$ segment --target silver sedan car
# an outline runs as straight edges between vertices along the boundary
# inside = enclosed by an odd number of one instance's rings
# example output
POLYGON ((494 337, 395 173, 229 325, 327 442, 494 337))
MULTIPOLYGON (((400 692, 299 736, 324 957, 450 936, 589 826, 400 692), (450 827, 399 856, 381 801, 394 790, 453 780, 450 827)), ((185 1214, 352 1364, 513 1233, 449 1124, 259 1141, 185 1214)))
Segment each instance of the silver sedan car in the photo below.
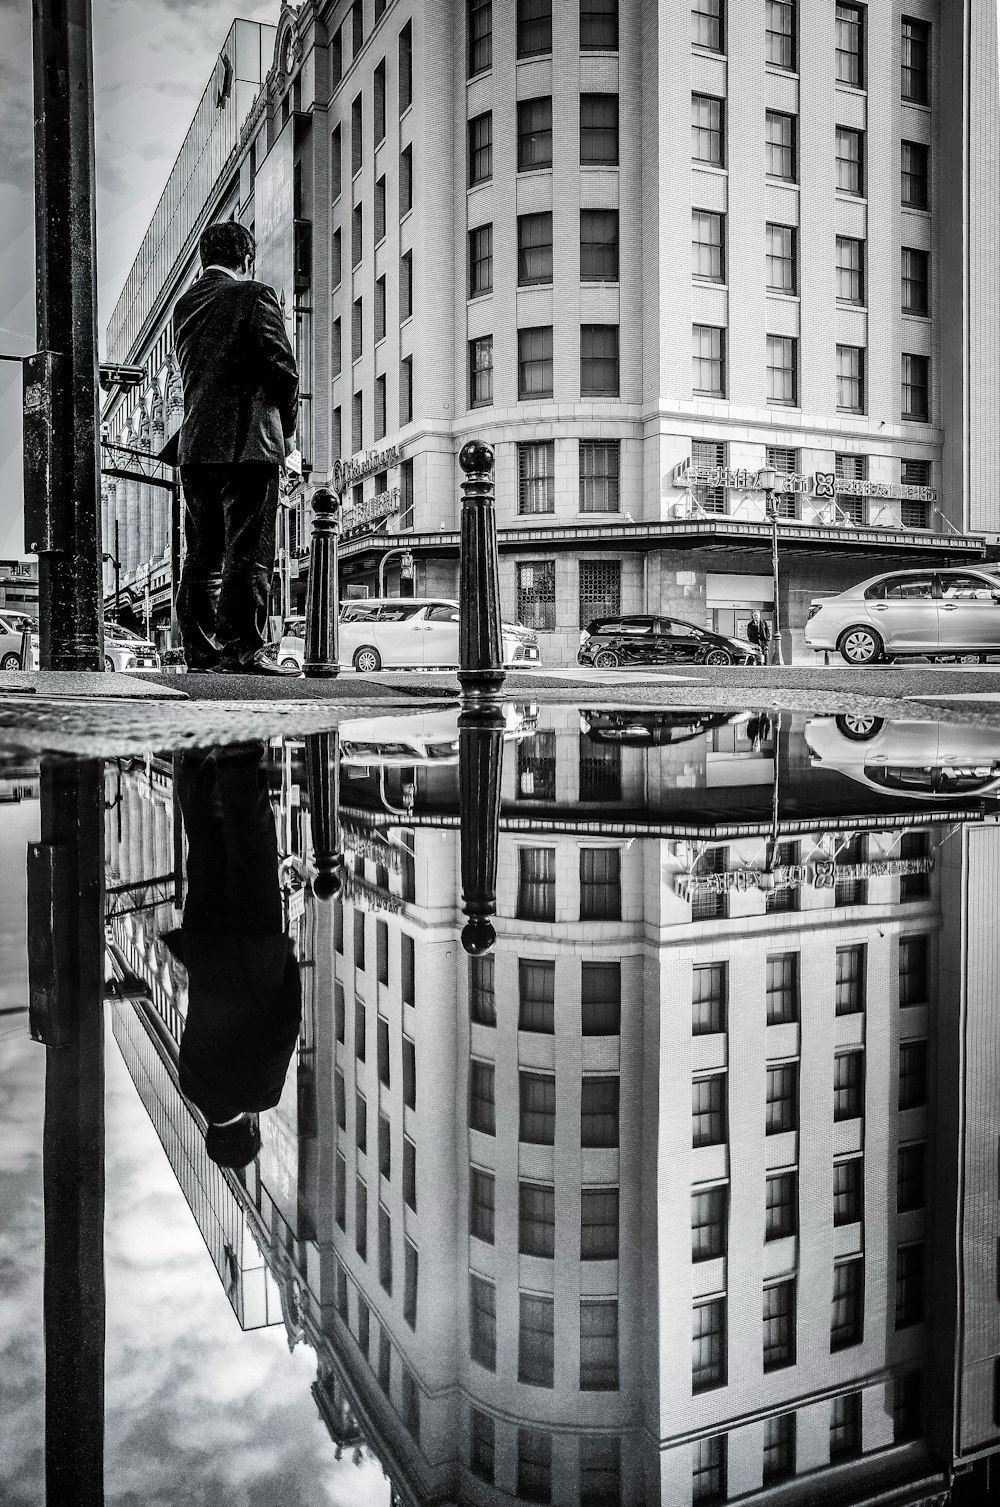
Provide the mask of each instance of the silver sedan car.
POLYGON ((805 630, 806 644, 815 651, 838 651, 850 665, 865 665, 880 660, 919 656, 976 662, 991 654, 1000 654, 1000 578, 986 566, 900 571, 873 577, 833 597, 813 600, 805 630))

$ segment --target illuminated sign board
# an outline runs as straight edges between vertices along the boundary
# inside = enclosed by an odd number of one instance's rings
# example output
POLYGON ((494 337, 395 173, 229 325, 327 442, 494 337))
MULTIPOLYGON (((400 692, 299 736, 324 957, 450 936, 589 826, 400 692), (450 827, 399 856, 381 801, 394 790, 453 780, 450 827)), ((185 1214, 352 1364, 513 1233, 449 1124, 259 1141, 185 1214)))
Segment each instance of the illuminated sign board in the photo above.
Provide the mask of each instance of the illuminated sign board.
POLYGON ((833 889, 838 882, 889 876, 928 874, 933 871, 934 859, 926 858, 876 860, 840 866, 834 859, 823 859, 805 864, 775 867, 773 874, 754 868, 744 868, 732 871, 701 875, 677 875, 674 880, 674 891, 685 898, 700 894, 719 894, 744 892, 767 887, 781 888, 798 888, 809 886, 818 889, 833 889))
POLYGON ((348 508, 344 513, 341 533, 345 536, 370 528, 374 524, 399 513, 401 502, 400 488, 396 487, 348 508))
MULTIPOLYGON (((801 473, 777 473, 775 491, 793 494, 810 495, 821 500, 832 500, 836 496, 848 496, 933 503, 938 501, 938 491, 931 487, 869 481, 840 479, 834 474, 818 471, 810 475, 801 473)), ((707 467, 694 465, 689 459, 674 467, 672 478, 674 486, 685 488, 704 486, 744 492, 763 492, 759 471, 746 468, 707 467)))
POLYGON ((367 450, 347 459, 339 459, 334 463, 333 476, 335 490, 342 493, 351 485, 361 481, 368 476, 400 463, 401 453, 398 445, 391 445, 378 450, 367 450))

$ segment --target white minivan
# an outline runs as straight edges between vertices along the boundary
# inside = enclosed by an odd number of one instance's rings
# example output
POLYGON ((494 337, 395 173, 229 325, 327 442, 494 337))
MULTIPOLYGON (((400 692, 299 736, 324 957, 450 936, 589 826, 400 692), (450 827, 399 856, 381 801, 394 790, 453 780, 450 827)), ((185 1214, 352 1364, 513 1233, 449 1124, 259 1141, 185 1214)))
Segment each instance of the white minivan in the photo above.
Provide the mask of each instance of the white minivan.
MULTIPOLYGON (((457 601, 440 598, 364 598, 342 602, 340 618, 340 661, 361 673, 373 673, 381 669, 413 668, 456 669, 459 661, 459 610, 457 601)), ((502 648, 504 665, 526 669, 540 664, 537 634, 518 625, 503 623, 502 628, 502 648)), ((287 618, 277 654, 279 664, 301 668, 304 656, 305 618, 287 618)))

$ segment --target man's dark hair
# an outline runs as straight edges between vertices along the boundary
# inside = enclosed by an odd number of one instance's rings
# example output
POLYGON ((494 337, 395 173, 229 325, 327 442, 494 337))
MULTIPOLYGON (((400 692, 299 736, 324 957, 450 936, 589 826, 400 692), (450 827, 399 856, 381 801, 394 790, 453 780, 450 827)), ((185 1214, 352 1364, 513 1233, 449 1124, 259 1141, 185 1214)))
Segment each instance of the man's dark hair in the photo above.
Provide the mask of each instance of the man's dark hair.
POLYGON ((252 258, 255 254, 256 245, 254 236, 246 227, 234 220, 209 225, 203 232, 199 242, 199 253, 203 269, 212 265, 221 266, 241 271, 245 259, 248 255, 252 258))
POLYGON ((209 1158, 219 1166, 235 1169, 243 1168, 253 1161, 261 1147, 261 1138, 256 1117, 244 1115, 240 1120, 230 1125, 221 1126, 209 1123, 206 1134, 206 1148, 209 1158))

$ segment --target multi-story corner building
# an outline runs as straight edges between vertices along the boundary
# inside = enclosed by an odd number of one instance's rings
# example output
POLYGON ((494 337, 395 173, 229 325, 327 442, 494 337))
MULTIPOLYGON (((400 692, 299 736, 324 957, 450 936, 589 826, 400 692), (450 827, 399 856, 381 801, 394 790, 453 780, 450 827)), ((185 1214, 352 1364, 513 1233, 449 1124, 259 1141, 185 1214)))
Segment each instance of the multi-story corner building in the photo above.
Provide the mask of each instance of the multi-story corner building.
MULTIPOLYGON (((137 317, 134 272, 111 325, 114 357, 151 362, 175 297, 193 273, 194 232, 209 219, 234 214, 255 228, 261 247, 257 272, 282 294, 303 373, 302 442, 314 479, 344 487, 343 591, 376 589, 381 561, 391 590, 456 591, 461 444, 476 436, 494 445, 504 611, 543 632, 546 658, 573 658, 580 626, 600 614, 661 609, 734 632, 755 607, 775 609, 760 469, 779 472, 780 619, 796 644, 810 597, 898 565, 974 559, 1000 528, 992 499, 1000 356, 995 165, 1000 145, 995 12, 986 0, 880 5, 772 0, 760 8, 713 0, 597 0, 582 7, 466 0, 312 0, 279 14, 270 68, 260 28, 260 93, 193 210, 190 236, 157 263, 152 309, 137 317)), ((284 605, 300 599, 307 543, 302 506, 290 523, 284 605)), ((110 427, 144 422, 124 404, 110 427)))

